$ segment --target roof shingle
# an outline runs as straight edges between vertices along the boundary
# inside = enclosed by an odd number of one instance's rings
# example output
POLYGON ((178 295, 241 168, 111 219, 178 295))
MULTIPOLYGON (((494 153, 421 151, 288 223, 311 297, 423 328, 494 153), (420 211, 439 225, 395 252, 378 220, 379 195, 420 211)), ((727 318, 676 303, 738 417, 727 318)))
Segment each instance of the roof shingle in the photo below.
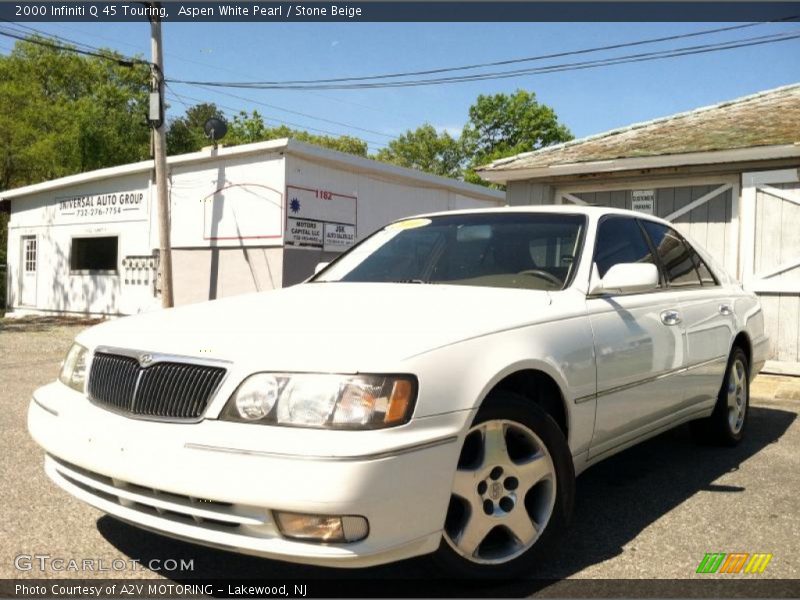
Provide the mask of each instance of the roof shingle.
POLYGON ((496 161, 479 168, 479 172, 499 172, 584 162, 760 147, 800 143, 800 84, 793 84, 733 100, 571 141, 496 161))

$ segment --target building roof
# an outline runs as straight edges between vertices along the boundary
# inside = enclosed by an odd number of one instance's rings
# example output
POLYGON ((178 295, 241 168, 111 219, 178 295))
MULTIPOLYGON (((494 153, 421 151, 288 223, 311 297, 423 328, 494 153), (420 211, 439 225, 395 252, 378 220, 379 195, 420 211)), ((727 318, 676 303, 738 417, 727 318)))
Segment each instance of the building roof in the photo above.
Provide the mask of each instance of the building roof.
MULTIPOLYGON (((285 153, 359 172, 373 173, 377 176, 406 180, 421 186, 445 189, 472 197, 505 203, 505 193, 497 190, 382 162, 325 148, 291 139, 284 138, 268 141, 215 149, 205 149, 198 152, 167 157, 168 167, 196 164, 223 159, 274 153, 285 153)), ((126 175, 150 171, 154 168, 152 160, 137 162, 73 175, 0 192, 0 202, 74 185, 126 175)))
MULTIPOLYGON (((558 166, 659 157, 658 166, 686 164, 682 161, 691 155, 690 165, 703 162, 703 157, 697 154, 710 153, 729 152, 730 157, 742 155, 741 150, 794 147, 800 155, 800 83, 770 90, 709 106, 621 128, 499 160, 478 169, 480 175, 494 182, 522 178, 513 175, 527 172, 528 177, 546 174, 540 170, 558 166)), ((758 152, 759 159, 766 153, 758 152)), ((567 174, 560 172, 549 175, 567 174)))

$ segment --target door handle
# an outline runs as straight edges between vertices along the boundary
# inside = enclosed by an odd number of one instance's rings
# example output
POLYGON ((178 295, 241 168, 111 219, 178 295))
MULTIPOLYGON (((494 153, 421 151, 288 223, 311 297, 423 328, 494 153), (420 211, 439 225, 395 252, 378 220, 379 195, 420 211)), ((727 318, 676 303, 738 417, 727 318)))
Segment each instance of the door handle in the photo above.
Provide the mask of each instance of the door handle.
POLYGON ((719 313, 724 316, 728 316, 732 314, 733 312, 731 306, 727 304, 720 304, 719 307, 719 313))
POLYGON ((682 320, 681 316, 679 312, 675 310, 665 310, 660 313, 661 320, 663 324, 668 326, 672 326, 680 324, 682 320))

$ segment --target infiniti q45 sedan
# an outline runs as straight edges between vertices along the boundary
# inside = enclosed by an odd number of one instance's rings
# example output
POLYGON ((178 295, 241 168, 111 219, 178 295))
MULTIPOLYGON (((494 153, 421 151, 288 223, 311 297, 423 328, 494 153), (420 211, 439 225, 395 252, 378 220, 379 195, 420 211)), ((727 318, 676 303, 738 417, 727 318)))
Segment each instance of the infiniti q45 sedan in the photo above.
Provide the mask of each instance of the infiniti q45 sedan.
POLYGON ((764 363, 769 348, 758 298, 740 287, 704 252, 666 222, 648 215, 604 208, 552 206, 438 213, 402 220, 383 227, 298 286, 113 320, 81 332, 66 357, 58 381, 35 390, 28 414, 29 432, 45 452, 45 470, 51 479, 70 494, 121 520, 165 535, 215 547, 282 560, 327 566, 362 567, 428 554, 446 572, 479 577, 528 573, 561 538, 572 509, 576 474, 623 449, 687 421, 704 444, 736 445, 747 429, 750 382, 764 363))

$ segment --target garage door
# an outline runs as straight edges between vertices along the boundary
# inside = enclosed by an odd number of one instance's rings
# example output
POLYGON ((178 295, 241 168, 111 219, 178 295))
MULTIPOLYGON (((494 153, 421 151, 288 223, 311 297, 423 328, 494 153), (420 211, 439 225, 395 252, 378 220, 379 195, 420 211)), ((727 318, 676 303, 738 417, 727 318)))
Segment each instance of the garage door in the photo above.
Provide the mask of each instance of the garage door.
POLYGON ((780 362, 785 370, 795 372, 800 358, 800 183, 797 169, 783 170, 743 174, 742 196, 742 278, 746 288, 753 290, 761 297, 767 331, 772 340, 771 359, 780 362))

